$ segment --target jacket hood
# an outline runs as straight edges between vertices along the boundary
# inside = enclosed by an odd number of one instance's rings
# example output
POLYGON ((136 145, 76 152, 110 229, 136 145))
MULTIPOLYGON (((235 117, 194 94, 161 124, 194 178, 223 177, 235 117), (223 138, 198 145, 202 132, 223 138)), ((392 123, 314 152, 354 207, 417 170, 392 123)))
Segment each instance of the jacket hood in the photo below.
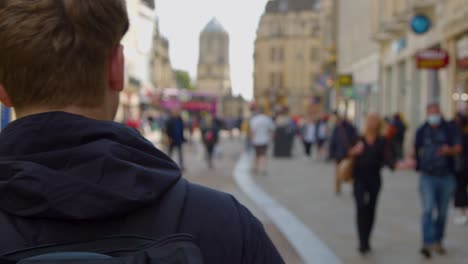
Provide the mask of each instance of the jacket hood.
POLYGON ((8 125, 0 134, 0 210, 15 216, 64 220, 95 220, 122 216, 134 210, 153 204, 162 198, 167 191, 178 182, 181 174, 176 164, 133 129, 110 121, 100 121, 62 112, 51 112, 21 118, 8 125))

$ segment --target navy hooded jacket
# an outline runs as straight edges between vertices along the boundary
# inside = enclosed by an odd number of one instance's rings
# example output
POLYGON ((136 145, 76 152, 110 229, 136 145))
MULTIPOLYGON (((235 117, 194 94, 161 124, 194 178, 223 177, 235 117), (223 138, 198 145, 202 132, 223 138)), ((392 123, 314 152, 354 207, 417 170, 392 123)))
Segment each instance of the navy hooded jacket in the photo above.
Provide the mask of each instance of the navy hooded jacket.
POLYGON ((230 195, 192 184, 183 179, 177 165, 134 130, 113 122, 95 120, 62 112, 51 112, 22 118, 11 123, 0 135, 0 255, 21 249, 40 245, 70 242, 120 235, 130 235, 157 238, 176 233, 186 233, 194 236, 206 263, 284 263, 266 234, 262 225, 250 212, 230 195))

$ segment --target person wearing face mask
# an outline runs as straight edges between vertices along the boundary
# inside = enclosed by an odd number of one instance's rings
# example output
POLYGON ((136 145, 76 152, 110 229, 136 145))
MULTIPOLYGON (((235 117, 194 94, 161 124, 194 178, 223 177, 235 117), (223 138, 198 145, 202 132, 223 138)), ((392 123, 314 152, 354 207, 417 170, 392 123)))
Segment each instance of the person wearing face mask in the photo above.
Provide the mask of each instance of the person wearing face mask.
POLYGON ((461 151, 461 145, 455 128, 443 119, 438 103, 432 103, 427 106, 427 122, 418 129, 414 146, 416 162, 416 168, 420 175, 420 191, 423 209, 422 222, 423 244, 421 254, 427 258, 431 258, 433 251, 442 255, 447 254, 443 244, 447 215, 449 204, 455 189, 455 158, 461 151))

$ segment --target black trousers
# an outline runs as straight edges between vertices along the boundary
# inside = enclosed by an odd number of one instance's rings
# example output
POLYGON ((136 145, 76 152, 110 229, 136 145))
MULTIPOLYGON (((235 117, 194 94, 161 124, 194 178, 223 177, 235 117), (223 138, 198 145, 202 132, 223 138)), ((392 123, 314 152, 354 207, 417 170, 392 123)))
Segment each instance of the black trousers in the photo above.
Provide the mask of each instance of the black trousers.
POLYGON ((172 158, 174 150, 175 149, 177 149, 178 153, 179 160, 179 164, 178 164, 183 171, 185 169, 184 165, 183 148, 182 144, 176 144, 172 143, 169 145, 168 156, 172 158))
POLYGON ((354 195, 356 204, 357 214, 357 225, 360 249, 370 249, 370 237, 374 226, 376 211, 377 202, 381 187, 381 181, 379 176, 378 180, 367 181, 361 180, 356 180, 354 186, 354 195))
POLYGON ((208 165, 210 168, 213 167, 213 158, 214 154, 215 144, 207 143, 206 145, 205 143, 206 157, 206 158, 208 165))
POLYGON ((313 143, 309 142, 303 141, 304 146, 305 154, 310 157, 312 154, 312 149, 313 143))
POLYGON ((465 172, 460 172, 456 174, 456 182, 457 180, 455 195, 455 207, 459 208, 463 208, 468 207, 468 171, 463 171, 465 172))

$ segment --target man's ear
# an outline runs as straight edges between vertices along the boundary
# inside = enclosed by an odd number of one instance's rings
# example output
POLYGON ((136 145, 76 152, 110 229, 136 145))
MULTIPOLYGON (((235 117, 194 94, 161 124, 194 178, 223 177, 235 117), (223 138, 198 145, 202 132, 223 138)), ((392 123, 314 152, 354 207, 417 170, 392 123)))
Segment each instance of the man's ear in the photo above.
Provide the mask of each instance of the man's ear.
POLYGON ((4 105, 8 107, 12 107, 13 106, 9 97, 3 85, 0 84, 0 102, 4 104, 4 105))
POLYGON ((108 67, 108 82, 109 88, 113 91, 117 92, 121 92, 124 88, 124 75, 125 61, 124 56, 123 47, 124 46, 120 45, 112 52, 108 67))

